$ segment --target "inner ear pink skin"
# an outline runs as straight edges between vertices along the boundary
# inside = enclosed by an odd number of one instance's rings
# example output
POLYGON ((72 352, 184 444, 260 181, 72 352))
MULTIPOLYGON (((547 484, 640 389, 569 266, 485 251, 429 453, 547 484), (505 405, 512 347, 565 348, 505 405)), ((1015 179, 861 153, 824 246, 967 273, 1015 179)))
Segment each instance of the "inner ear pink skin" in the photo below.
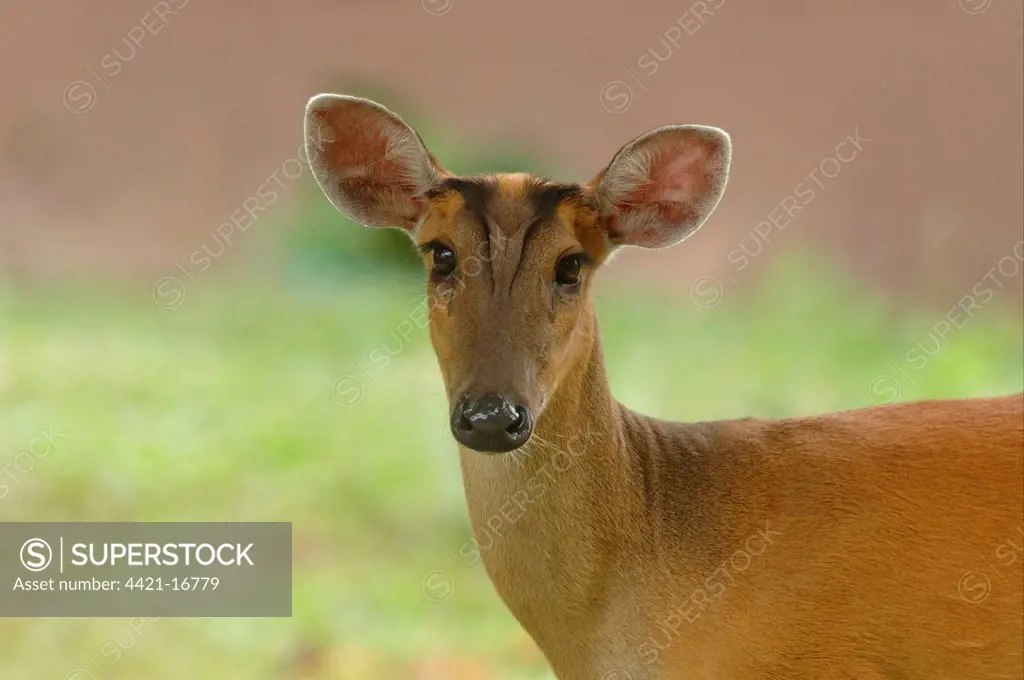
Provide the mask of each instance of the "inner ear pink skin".
POLYGON ((662 152, 669 160, 665 162, 653 162, 651 170, 651 195, 648 199, 659 203, 663 201, 690 202, 705 192, 708 184, 708 178, 705 168, 709 153, 701 144, 683 143, 662 152))
POLYGON ((674 221, 682 218, 686 211, 680 210, 679 203, 693 204, 707 190, 710 178, 706 169, 709 153, 703 146, 688 142, 683 142, 658 151, 656 157, 651 159, 648 172, 648 181, 622 198, 615 206, 622 211, 633 207, 654 204, 663 204, 666 218, 674 221))
POLYGON ((312 100, 308 106, 309 117, 307 131, 311 162, 318 183, 339 210, 358 222, 371 227, 397 227, 412 230, 421 218, 425 205, 421 197, 440 171, 414 132, 396 115, 369 101, 343 97, 323 95, 312 100))
POLYGON ((727 139, 723 142, 704 130, 667 129, 629 148, 613 162, 611 183, 606 188, 615 198, 606 228, 614 243, 655 248, 670 245, 691 234, 706 218, 720 195, 728 163, 727 139), (617 181, 625 185, 616 189, 617 181))
POLYGON ((387 157, 388 145, 388 132, 377 125, 368 125, 359 121, 360 115, 352 115, 345 111, 316 111, 313 116, 332 134, 329 139, 324 140, 322 147, 335 170, 335 177, 340 181, 364 179, 375 183, 391 185, 409 185, 403 179, 401 166, 387 157))

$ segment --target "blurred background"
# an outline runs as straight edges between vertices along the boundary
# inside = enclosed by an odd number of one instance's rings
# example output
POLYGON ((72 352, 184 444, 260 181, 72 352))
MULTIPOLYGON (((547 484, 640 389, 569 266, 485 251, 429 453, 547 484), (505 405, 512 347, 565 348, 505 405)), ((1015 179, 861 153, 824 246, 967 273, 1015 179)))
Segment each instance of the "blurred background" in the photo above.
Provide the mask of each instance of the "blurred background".
POLYGON ((632 408, 674 419, 796 415, 911 399, 1008 393, 1023 388, 1024 234, 1022 230, 1022 6, 1005 0, 966 0, 756 3, 722 0, 646 3, 302 0, 109 0, 103 2, 7 0, 0 29, 0 356, 0 521, 85 520, 277 520, 294 522, 294 616, 290 619, 0 619, 0 677, 65 680, 163 678, 518 680, 550 678, 540 654, 501 604, 480 567, 459 553, 471 538, 441 382, 421 319, 423 275, 405 235, 348 223, 320 195, 300 152, 303 105, 317 91, 338 91, 374 97, 407 118, 445 165, 455 171, 526 170, 572 180, 588 180, 631 138, 659 124, 691 122, 718 125, 733 134, 732 181, 718 210, 701 232, 674 249, 622 252, 600 276, 597 295, 613 392, 632 408))

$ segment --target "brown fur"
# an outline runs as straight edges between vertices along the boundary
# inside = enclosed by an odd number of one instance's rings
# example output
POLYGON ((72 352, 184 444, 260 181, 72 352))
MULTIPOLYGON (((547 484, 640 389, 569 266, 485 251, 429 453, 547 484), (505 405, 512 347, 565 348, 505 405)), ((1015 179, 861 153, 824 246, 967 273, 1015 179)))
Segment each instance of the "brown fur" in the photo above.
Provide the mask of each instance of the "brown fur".
POLYGON ((594 273, 618 243, 656 248, 682 240, 700 226, 717 204, 727 178, 730 148, 726 133, 702 126, 670 126, 647 133, 620 150, 610 166, 587 185, 566 185, 520 174, 456 178, 410 144, 382 153, 381 129, 392 139, 412 139, 397 116, 366 100, 321 94, 307 107, 307 140, 323 121, 342 120, 326 130, 334 146, 308 145, 317 179, 336 206, 370 222, 404 226, 421 246, 441 241, 460 261, 453 275, 430 278, 430 333, 450 401, 490 392, 509 395, 536 415, 536 428, 524 447, 495 456, 460 448, 460 460, 477 549, 501 598, 543 651, 561 680, 1020 680, 1024 668, 1024 395, 908 403, 803 418, 682 423, 661 421, 632 412, 610 396, 590 288, 594 273), (590 259, 576 293, 554 284, 556 264, 564 254, 583 251, 590 259), (437 174, 429 189, 406 189, 407 178, 437 174), (371 176, 373 191, 344 184, 351 176, 371 176), (357 133, 345 133, 345 124, 367 118, 357 133))
MULTIPOLYGON (((502 598, 546 654, 561 679, 596 678, 620 668, 622 678, 787 678, 1009 679, 1022 677, 1024 549, 1006 548, 996 565, 1000 545, 1024 546, 1023 397, 921 402, 779 421, 745 420, 689 424, 658 421, 627 410, 609 395, 592 304, 587 298, 555 325, 579 329, 558 353, 564 361, 540 389, 549 396, 529 450, 496 457, 462 449, 461 460, 470 512, 485 566, 502 598), (992 590, 982 602, 972 603, 975 591, 958 592, 961 578, 970 573, 988 575, 992 590)), ((488 389, 503 381, 519 347, 532 339, 481 303, 473 309, 433 305, 432 336, 451 394, 454 375, 489 376, 488 389), (507 340, 472 350, 463 345, 469 325, 479 325, 507 340)), ((558 205, 549 243, 530 257, 550 266, 569 238, 575 238, 601 261, 596 219, 584 196, 558 205)), ((525 183, 500 177, 489 209, 495 225, 524 224, 525 183)), ((450 237, 466 249, 479 232, 452 218, 456 192, 434 200, 437 211, 450 219, 426 220, 422 238, 450 237)), ((487 264, 499 270, 518 255, 512 247, 487 264)), ((487 292, 483 273, 464 286, 487 292)), ((515 242, 515 230, 501 236, 515 242)))

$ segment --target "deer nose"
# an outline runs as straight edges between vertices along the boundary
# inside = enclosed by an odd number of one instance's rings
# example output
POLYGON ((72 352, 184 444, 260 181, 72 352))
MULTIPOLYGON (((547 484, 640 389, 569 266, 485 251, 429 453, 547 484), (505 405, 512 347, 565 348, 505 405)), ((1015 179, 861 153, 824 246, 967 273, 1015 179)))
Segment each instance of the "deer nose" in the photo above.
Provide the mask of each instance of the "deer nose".
POLYGON ((478 397, 461 399, 453 410, 451 422, 451 428, 456 440, 468 448, 481 452, 506 452, 517 448, 526 442, 532 434, 533 424, 531 413, 527 407, 513 402, 505 396, 495 393, 489 393, 478 397))

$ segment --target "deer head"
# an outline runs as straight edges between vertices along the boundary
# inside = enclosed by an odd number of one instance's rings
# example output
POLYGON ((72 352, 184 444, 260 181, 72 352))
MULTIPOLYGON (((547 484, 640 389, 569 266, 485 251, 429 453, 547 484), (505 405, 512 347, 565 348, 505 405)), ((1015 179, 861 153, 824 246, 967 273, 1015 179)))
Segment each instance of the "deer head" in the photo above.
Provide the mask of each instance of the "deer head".
POLYGON ((308 101, 305 122, 306 151, 316 181, 338 210, 365 226, 403 228, 423 255, 428 273, 429 327, 451 408, 451 431, 463 446, 481 452, 508 452, 526 443, 569 369, 594 346, 597 329, 590 293, 596 271, 618 247, 662 248, 694 234, 716 207, 727 183, 731 140, 722 129, 697 125, 670 125, 653 130, 624 145, 589 183, 564 183, 522 173, 461 177, 446 172, 413 129, 397 115, 378 103, 355 97, 322 93, 308 101))

